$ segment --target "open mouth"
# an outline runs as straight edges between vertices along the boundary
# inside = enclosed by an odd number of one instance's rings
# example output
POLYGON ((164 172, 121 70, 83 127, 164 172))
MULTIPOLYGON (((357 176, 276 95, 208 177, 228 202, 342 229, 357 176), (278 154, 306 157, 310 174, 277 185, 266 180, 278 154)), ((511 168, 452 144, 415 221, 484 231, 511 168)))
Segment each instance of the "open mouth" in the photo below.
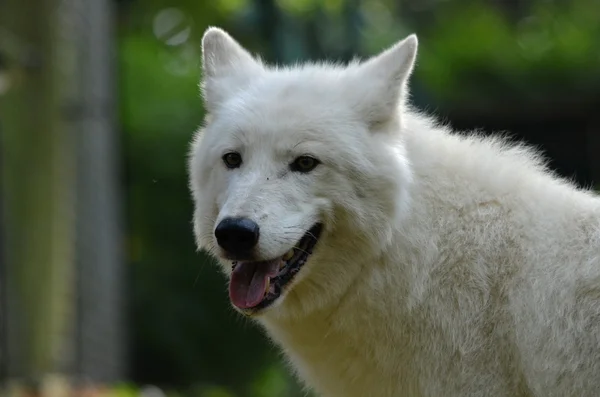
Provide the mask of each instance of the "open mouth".
POLYGON ((286 285, 288 285, 306 262, 311 254, 320 236, 323 224, 317 223, 299 240, 297 244, 284 255, 271 260, 252 262, 232 262, 232 273, 229 286, 229 294, 231 301, 236 307, 245 311, 254 311, 266 308, 278 299, 286 285))

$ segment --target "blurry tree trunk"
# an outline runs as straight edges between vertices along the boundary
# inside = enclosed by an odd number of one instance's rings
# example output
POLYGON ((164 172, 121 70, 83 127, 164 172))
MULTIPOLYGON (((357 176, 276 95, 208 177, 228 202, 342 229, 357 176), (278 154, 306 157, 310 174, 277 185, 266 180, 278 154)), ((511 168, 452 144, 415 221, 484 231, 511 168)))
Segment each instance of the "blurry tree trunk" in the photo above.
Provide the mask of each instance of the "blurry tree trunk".
POLYGON ((56 18, 58 6, 57 0, 3 0, 1 12, 1 46, 8 58, 11 86, 1 103, 3 160, 2 168, 4 184, 6 224, 8 319, 8 376, 35 379, 47 373, 67 370, 72 358, 67 341, 72 337, 73 291, 74 163, 71 125, 61 117, 65 101, 72 93, 69 77, 72 73, 74 48, 68 37, 67 27, 56 18))
POLYGON ((0 110, 2 149, 1 164, 4 199, 5 266, 7 306, 7 374, 9 378, 30 381, 45 380, 50 373, 82 377, 93 380, 112 381, 122 375, 120 299, 121 261, 116 189, 115 144, 112 74, 112 16, 109 0, 0 0, 0 50, 7 58, 11 85, 5 96, 0 96, 0 110))
POLYGON ((77 154, 77 221, 76 226, 78 319, 76 332, 77 338, 77 375, 96 382, 116 382, 125 371, 124 342, 124 272, 122 247, 123 235, 120 212, 119 169, 120 163, 118 137, 116 126, 114 61, 116 47, 113 35, 113 0, 77 0, 81 5, 80 13, 74 17, 80 20, 80 41, 79 52, 80 70, 78 74, 79 99, 76 111, 72 116, 78 125, 77 154))
POLYGON ((260 36, 266 43, 270 43, 269 52, 266 59, 282 61, 278 59, 283 53, 281 46, 284 39, 280 33, 280 13, 274 0, 254 0, 256 9, 259 10, 259 19, 257 25, 260 30, 260 36))

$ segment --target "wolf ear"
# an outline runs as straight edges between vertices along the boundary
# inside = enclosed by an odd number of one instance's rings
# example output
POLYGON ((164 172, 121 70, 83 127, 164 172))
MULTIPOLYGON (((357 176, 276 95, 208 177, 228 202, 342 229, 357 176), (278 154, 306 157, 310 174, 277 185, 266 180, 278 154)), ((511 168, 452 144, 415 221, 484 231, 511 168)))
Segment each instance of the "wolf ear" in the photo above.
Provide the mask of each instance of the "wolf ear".
POLYGON ((215 27, 210 27, 205 31, 202 41, 202 52, 203 80, 201 84, 205 104, 209 112, 213 110, 237 91, 247 86, 251 80, 264 70, 261 62, 257 60, 225 31, 215 27))
POLYGON ((407 82, 412 72, 416 57, 418 45, 417 35, 412 34, 381 53, 371 58, 359 66, 357 75, 352 76, 356 79, 353 90, 360 95, 354 99, 357 101, 356 106, 366 121, 371 125, 376 125, 387 122, 397 114, 398 108, 402 102, 407 90, 407 82), (362 87, 356 91, 356 86, 362 87))

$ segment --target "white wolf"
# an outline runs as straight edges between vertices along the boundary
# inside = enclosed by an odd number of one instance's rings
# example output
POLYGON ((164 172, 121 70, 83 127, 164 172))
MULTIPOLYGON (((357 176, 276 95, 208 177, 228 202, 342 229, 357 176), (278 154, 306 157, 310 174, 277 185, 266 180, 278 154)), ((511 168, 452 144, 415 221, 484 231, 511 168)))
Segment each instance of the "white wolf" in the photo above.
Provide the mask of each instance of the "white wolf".
POLYGON ((285 353, 300 378, 321 395, 331 397, 600 396, 600 198, 552 175, 535 151, 497 139, 459 135, 412 110, 407 103, 407 82, 417 54, 417 37, 412 35, 371 59, 346 65, 312 64, 281 68, 264 65, 219 28, 209 28, 203 39, 203 91, 208 118, 193 142, 190 158, 190 183, 195 205, 194 228, 198 246, 218 258, 228 279, 232 305, 261 324, 285 353))

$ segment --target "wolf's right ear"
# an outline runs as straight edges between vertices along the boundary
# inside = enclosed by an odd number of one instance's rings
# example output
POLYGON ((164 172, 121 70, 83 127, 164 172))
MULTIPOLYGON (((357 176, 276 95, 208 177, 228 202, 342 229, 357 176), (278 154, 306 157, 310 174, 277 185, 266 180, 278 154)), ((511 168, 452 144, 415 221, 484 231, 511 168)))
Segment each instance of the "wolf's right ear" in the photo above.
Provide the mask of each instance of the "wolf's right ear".
POLYGON ((202 54, 203 76, 201 86, 206 107, 209 112, 214 110, 225 100, 248 85, 251 80, 264 71, 262 63, 256 59, 226 32, 216 27, 210 27, 205 31, 202 41, 202 54))

